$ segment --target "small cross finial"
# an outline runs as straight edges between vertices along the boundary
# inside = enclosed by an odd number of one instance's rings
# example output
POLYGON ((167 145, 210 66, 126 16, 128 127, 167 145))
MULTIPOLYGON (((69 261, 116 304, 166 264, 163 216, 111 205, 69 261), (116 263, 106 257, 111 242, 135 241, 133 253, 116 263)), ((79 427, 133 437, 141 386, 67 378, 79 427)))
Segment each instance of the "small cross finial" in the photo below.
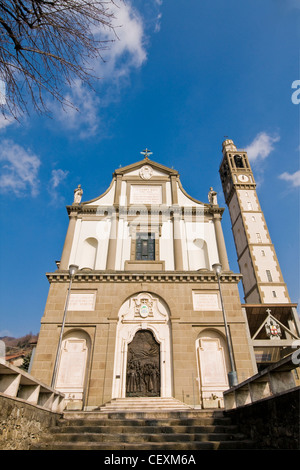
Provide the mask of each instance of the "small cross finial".
POLYGON ((148 159, 148 156, 153 154, 152 153, 152 152, 146 148, 144 151, 140 152, 143 156, 144 154, 144 158, 147 159, 148 159))
POLYGON ((268 308, 266 311, 268 314, 269 316, 271 314, 271 310, 268 308))

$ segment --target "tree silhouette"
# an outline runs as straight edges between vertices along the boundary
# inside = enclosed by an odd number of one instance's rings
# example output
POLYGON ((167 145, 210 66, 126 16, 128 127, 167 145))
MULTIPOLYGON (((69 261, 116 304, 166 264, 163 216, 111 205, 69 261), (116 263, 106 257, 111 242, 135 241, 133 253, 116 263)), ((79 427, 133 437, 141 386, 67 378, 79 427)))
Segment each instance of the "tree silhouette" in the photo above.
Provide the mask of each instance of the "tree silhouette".
POLYGON ((72 104, 66 102, 62 92, 63 86, 71 84, 74 79, 79 79, 91 87, 91 80, 95 78, 89 65, 92 59, 97 57, 101 58, 101 51, 108 47, 108 41, 100 40, 98 35, 102 32, 114 31, 113 24, 114 16, 113 12, 117 7, 116 2, 121 0, 109 0, 105 1, 91 0, 6 0, 0 2, 0 105, 3 111, 4 107, 15 117, 24 112, 28 112, 29 104, 33 104, 35 111, 44 112, 48 109, 45 103, 45 94, 49 94, 63 104, 72 104))

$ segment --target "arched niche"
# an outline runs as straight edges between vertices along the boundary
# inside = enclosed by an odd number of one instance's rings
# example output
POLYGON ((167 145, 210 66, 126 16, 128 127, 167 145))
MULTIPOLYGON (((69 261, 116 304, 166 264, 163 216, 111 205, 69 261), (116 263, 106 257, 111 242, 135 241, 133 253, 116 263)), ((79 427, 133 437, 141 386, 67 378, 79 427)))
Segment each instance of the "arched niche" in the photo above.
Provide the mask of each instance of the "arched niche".
POLYGON ((223 391, 228 389, 228 380, 229 362, 227 345, 225 337, 218 331, 214 329, 206 329, 200 333, 196 341, 196 350, 200 399, 203 408, 214 407, 223 407, 223 391))
POLYGON ((126 396, 130 346, 139 332, 150 332, 158 346, 159 350, 159 367, 160 389, 156 396, 167 397, 172 397, 172 361, 170 325, 169 317, 170 313, 167 305, 162 298, 152 293, 146 292, 140 292, 129 297, 122 305, 118 313, 118 320, 116 338, 114 364, 113 383, 112 398, 125 398, 126 396))
POLYGON ((199 238, 193 240, 193 249, 190 258, 190 269, 193 270, 205 269, 209 269, 210 266, 209 261, 207 242, 203 239, 199 238))
POLYGON ((155 338, 152 331, 148 329, 139 329, 136 333, 132 341, 128 344, 127 355, 126 382, 126 397, 155 397, 160 396, 161 389, 160 384, 161 375, 160 350, 160 343, 155 338))
POLYGON ((80 266, 82 270, 84 268, 95 269, 96 260, 98 247, 98 241, 96 238, 90 237, 86 239, 85 239, 83 243, 83 246, 80 266))
POLYGON ((90 347, 91 343, 89 335, 84 331, 79 329, 70 331, 64 336, 62 341, 60 355, 56 385, 56 389, 65 394, 65 400, 68 409, 82 409, 84 400, 89 359, 90 347))

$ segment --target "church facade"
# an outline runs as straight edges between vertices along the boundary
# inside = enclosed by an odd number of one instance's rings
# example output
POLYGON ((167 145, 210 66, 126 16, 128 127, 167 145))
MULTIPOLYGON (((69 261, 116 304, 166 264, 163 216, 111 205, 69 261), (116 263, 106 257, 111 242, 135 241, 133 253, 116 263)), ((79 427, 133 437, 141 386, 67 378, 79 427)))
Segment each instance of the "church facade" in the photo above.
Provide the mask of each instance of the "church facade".
MULTIPOLYGON (((221 223, 224 209, 218 206, 216 193, 210 188, 207 202, 202 202, 187 194, 182 185, 177 171, 150 160, 146 149, 143 160, 116 170, 106 192, 90 201, 82 202, 82 190, 80 186, 74 191, 74 203, 67 207, 69 223, 61 258, 56 271, 47 273, 50 287, 31 373, 43 382, 53 385, 65 394, 69 409, 93 410, 115 398, 138 397, 172 397, 186 404, 203 408, 223 406, 223 391, 229 388, 228 377, 234 368, 239 383, 257 372, 257 364, 245 309, 241 304, 238 288, 242 275, 230 271, 221 223), (76 273, 70 277, 69 265, 76 266, 76 273), (216 265, 222 265, 221 274, 216 274, 216 265)), ((281 285, 278 295, 284 292, 281 285)))

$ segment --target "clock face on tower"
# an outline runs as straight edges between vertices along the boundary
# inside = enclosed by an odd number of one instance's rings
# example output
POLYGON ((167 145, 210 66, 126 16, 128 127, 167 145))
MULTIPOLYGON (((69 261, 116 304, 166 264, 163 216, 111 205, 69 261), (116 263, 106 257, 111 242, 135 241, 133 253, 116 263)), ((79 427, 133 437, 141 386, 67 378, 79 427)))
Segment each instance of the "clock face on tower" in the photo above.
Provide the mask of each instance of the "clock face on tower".
POLYGON ((249 181, 249 177, 245 175, 241 174, 242 175, 238 175, 238 180, 242 182, 246 182, 249 181))

